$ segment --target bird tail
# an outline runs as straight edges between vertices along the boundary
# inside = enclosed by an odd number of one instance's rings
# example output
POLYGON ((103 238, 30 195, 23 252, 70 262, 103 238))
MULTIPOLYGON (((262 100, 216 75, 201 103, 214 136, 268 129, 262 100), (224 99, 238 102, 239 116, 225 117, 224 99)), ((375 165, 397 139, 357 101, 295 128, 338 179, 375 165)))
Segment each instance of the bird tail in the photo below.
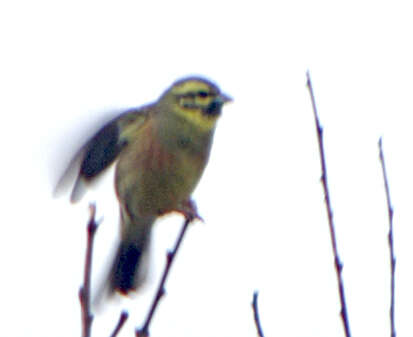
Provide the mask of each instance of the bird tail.
POLYGON ((122 238, 117 250, 117 253, 112 266, 109 276, 109 288, 111 294, 117 291, 125 295, 130 291, 135 290, 142 284, 145 279, 147 272, 147 252, 150 241, 151 228, 155 218, 144 218, 134 219, 134 221, 126 220, 122 216, 122 238))

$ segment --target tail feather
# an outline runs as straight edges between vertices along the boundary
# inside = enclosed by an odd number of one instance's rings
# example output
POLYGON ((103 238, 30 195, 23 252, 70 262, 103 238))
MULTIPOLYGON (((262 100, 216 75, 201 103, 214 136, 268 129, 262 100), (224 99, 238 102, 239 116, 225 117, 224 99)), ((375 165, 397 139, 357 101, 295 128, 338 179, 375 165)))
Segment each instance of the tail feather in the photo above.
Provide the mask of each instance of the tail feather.
POLYGON ((126 294, 132 290, 136 290, 142 284, 145 279, 148 265, 147 256, 147 252, 150 241, 150 237, 152 225, 156 217, 136 217, 132 219, 126 213, 121 211, 121 228, 122 226, 121 240, 109 275, 108 282, 110 293, 117 291, 122 294, 126 294))
POLYGON ((112 291, 118 291, 123 294, 126 294, 130 291, 135 289, 137 285, 138 273, 140 269, 141 260, 143 253, 143 248, 145 247, 140 247, 133 243, 129 242, 122 242, 118 249, 117 255, 114 261, 111 274, 110 287, 112 291))
POLYGON ((156 218, 151 216, 137 218, 136 216, 133 221, 125 213, 121 213, 121 225, 122 229, 121 236, 121 240, 118 246, 115 258, 101 286, 94 295, 93 303, 94 309, 99 309, 105 299, 109 299, 117 292, 126 296, 129 292, 139 290, 139 288, 144 282, 146 278, 149 265, 148 256, 148 248, 150 244, 151 228, 156 218))

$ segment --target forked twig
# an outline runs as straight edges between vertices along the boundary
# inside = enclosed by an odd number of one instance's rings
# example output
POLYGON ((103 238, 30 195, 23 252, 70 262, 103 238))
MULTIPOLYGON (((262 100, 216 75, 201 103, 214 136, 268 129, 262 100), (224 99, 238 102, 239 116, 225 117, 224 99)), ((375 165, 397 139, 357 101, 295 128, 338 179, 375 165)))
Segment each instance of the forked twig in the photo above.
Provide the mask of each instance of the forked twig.
POLYGON ((379 149, 379 156, 382 168, 386 197, 388 213, 389 225, 388 240, 390 257, 391 279, 391 288, 390 311, 391 337, 396 337, 395 321, 394 316, 395 289, 395 274, 396 260, 394 252, 393 233, 393 209, 390 196, 390 192, 387 175, 385 164, 384 156, 382 148, 382 139, 380 138, 378 143, 379 149))
POLYGON ((178 237, 174 247, 172 251, 168 251, 166 257, 166 265, 162 276, 156 293, 148 314, 142 328, 136 329, 135 333, 137 337, 145 337, 149 336, 149 327, 156 309, 158 305, 160 300, 165 293, 165 285, 170 269, 175 257, 178 250, 180 246, 188 226, 192 219, 187 218, 184 223, 178 237))
POLYGON ((257 331, 259 337, 264 337, 263 331, 261 326, 259 313, 258 308, 257 300, 258 296, 258 292, 256 290, 253 295, 252 307, 253 309, 254 319, 257 331))
POLYGON ((95 220, 96 208, 94 204, 90 204, 90 216, 89 221, 87 227, 87 242, 85 262, 84 273, 84 277, 83 284, 79 290, 79 298, 81 307, 82 327, 82 337, 91 337, 91 327, 93 319, 93 315, 90 309, 90 294, 91 292, 90 287, 91 279, 92 257, 94 237, 98 224, 95 220))
POLYGON ((338 283, 339 293, 341 305, 341 316, 343 323, 346 337, 350 337, 351 336, 346 304, 344 285, 342 277, 342 273, 343 265, 339 257, 333 217, 333 213, 330 198, 328 186, 326 165, 323 141, 323 131, 319 119, 309 72, 307 72, 307 86, 309 90, 317 130, 317 134, 320 156, 322 174, 321 179, 323 187, 328 218, 330 234, 333 251, 335 262, 335 266, 338 283))

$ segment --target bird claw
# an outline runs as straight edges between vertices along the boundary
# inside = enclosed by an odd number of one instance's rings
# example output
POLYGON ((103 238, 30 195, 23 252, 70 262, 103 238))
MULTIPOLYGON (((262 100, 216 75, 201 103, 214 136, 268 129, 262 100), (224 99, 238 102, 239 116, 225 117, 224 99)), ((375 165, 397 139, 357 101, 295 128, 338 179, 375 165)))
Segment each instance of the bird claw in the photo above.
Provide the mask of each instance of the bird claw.
POLYGON ((188 221, 199 220, 204 223, 204 219, 198 214, 197 207, 195 201, 191 200, 186 200, 181 204, 181 208, 177 211, 183 214, 188 221))

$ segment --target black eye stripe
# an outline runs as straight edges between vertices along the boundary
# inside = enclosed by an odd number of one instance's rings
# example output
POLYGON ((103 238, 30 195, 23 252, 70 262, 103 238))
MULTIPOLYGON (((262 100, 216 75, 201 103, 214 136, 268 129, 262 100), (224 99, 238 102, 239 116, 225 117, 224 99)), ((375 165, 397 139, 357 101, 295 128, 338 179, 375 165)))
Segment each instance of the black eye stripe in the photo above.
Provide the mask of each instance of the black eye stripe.
POLYGON ((197 96, 202 98, 206 98, 207 97, 212 96, 212 94, 206 91, 201 90, 201 91, 196 92, 192 92, 181 95, 181 97, 186 98, 196 98, 197 96))

